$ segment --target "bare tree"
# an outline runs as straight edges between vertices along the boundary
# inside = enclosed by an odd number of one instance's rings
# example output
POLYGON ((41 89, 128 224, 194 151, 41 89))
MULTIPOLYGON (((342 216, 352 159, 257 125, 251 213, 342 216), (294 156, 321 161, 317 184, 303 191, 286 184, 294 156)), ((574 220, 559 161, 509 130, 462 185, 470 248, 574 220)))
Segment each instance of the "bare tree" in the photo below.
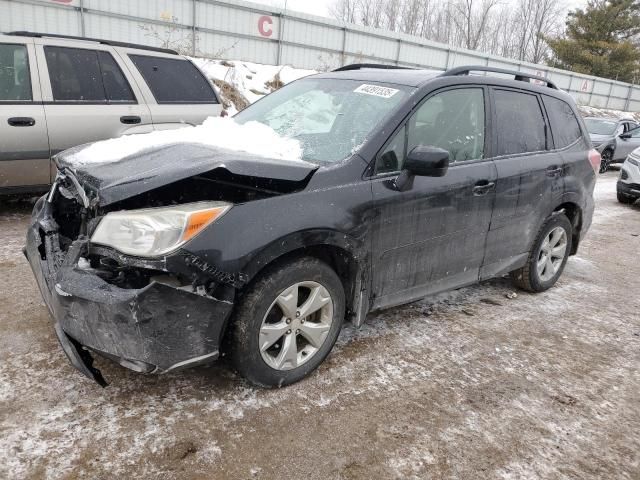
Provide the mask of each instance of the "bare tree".
POLYGON ((485 28, 492 10, 499 3, 498 0, 459 0, 454 4, 458 15, 454 16, 453 19, 457 27, 463 38, 464 47, 471 50, 477 49, 484 35, 486 35, 485 28))
POLYGON ((363 23, 356 16, 360 8, 360 0, 337 0, 328 7, 329 13, 335 18, 350 23, 363 23))
POLYGON ((563 20, 561 0, 335 0, 330 10, 334 17, 344 21, 418 36, 446 44, 536 63, 543 61, 547 55, 548 47, 544 39, 562 29, 563 20))

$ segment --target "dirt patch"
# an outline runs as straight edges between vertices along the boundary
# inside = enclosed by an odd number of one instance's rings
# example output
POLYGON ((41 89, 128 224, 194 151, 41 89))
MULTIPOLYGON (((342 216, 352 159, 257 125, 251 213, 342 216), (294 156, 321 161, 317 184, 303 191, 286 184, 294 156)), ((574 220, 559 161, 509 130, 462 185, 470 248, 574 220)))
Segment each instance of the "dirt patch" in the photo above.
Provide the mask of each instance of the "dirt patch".
POLYGON ((640 479, 640 305, 637 299, 637 270, 632 266, 640 247, 640 216, 640 207, 623 206, 615 200, 616 172, 601 175, 596 192, 597 208, 592 229, 556 287, 540 296, 518 291, 515 298, 506 298, 514 290, 506 277, 371 315, 361 330, 345 327, 333 353, 311 378, 279 391, 253 388, 231 372, 225 363, 162 376, 141 376, 101 359, 97 363, 111 385, 104 390, 84 378, 69 365, 54 336, 48 314, 21 251, 29 211, 7 208, 0 217, 0 318, 0 479, 90 478, 217 479, 259 478, 352 479, 391 478, 521 479, 525 478, 640 479))

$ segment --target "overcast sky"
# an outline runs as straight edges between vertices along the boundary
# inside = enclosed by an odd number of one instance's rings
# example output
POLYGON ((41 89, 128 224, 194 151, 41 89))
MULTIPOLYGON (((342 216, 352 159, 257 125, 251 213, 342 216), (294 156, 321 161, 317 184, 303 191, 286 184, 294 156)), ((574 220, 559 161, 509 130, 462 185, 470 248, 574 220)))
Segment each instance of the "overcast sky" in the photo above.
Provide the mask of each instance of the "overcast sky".
MULTIPOLYGON (((329 16, 328 11, 328 6, 332 4, 336 0, 287 0, 287 9, 322 16, 329 16)), ((559 0, 566 5, 567 10, 586 5, 587 0, 559 0)), ((260 3, 283 8, 285 4, 285 0, 250 0, 256 3, 260 3)))

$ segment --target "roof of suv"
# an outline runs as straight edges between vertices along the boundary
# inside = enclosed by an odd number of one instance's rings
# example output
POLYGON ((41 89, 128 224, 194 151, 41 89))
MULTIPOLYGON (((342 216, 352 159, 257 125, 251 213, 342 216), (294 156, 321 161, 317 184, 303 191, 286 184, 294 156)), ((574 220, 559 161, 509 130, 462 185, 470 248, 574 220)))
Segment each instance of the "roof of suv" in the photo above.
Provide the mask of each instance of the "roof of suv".
POLYGON ((77 36, 44 33, 25 31, 14 31, 5 33, 5 35, 12 36, 18 36, 34 38, 49 38, 64 39, 88 42, 93 42, 111 46, 129 48, 143 50, 153 51, 167 54, 180 55, 177 51, 165 48, 151 46, 117 41, 77 36))
POLYGON ((448 77, 471 76, 473 72, 486 72, 512 76, 512 79, 484 75, 475 77, 479 80, 487 80, 505 82, 516 84, 520 88, 528 86, 536 88, 545 87, 556 92, 562 91, 548 78, 524 72, 484 66, 466 66, 456 67, 445 71, 430 69, 416 69, 384 64, 354 64, 344 66, 332 71, 317 75, 322 78, 345 78, 363 81, 376 81, 386 83, 393 83, 413 87, 419 87, 438 77, 448 77), (531 83, 532 79, 536 83, 531 83))

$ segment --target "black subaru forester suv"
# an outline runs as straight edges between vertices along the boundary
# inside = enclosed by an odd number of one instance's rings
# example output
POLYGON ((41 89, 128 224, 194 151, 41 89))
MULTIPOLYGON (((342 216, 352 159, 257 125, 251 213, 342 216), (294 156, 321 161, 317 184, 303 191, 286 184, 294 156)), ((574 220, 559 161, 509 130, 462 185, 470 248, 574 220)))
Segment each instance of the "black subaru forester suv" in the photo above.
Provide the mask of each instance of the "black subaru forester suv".
POLYGON ((346 318, 359 327, 368 312, 409 302, 428 295, 507 274, 523 289, 539 293, 554 285, 592 222, 594 188, 599 160, 571 97, 544 78, 483 67, 464 67, 442 72, 364 65, 352 65, 296 81, 259 101, 229 120, 243 124, 255 120, 301 143, 302 160, 280 160, 193 143, 179 143, 151 148, 111 163, 79 166, 69 161, 74 150, 57 155, 58 177, 51 191, 36 203, 24 250, 52 316, 62 347, 75 367, 104 386, 104 379, 93 363, 94 352, 141 373, 160 373, 212 361, 225 351, 241 374, 259 386, 283 386, 304 378, 327 357, 346 318))

